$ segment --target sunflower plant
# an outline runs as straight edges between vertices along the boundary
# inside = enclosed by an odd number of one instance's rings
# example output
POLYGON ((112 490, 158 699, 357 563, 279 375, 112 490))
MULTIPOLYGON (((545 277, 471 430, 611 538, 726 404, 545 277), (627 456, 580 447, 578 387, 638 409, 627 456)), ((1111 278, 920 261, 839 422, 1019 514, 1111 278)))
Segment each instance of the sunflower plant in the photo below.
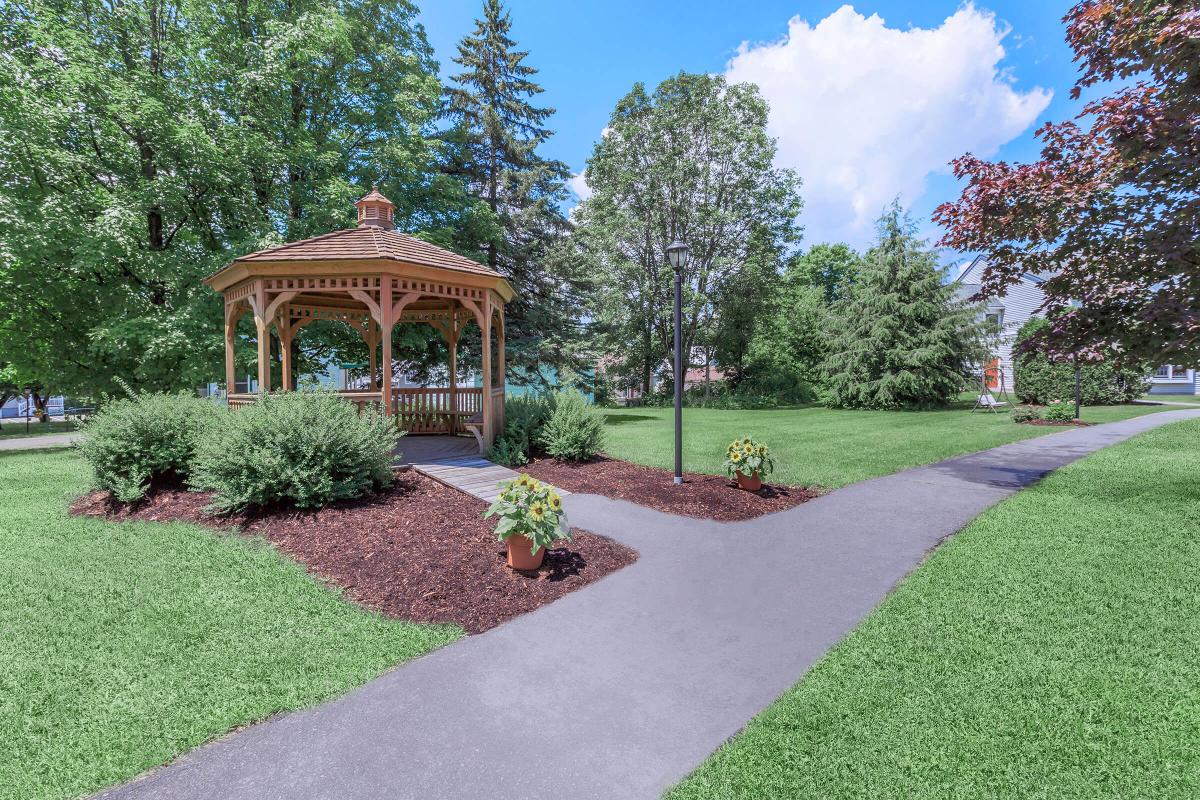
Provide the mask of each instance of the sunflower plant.
POLYGON ((733 477, 739 472, 748 476, 758 473, 762 477, 769 475, 773 470, 774 465, 768 447, 755 441, 749 437, 743 437, 730 443, 727 448, 725 466, 728 476, 733 477))
POLYGON ((541 547, 548 547, 559 539, 570 540, 571 536, 560 496, 554 488, 522 473, 518 478, 500 483, 500 495, 485 512, 484 517, 499 516, 500 520, 496 528, 498 539, 505 542, 513 536, 522 535, 532 541, 531 552, 535 554, 541 547))

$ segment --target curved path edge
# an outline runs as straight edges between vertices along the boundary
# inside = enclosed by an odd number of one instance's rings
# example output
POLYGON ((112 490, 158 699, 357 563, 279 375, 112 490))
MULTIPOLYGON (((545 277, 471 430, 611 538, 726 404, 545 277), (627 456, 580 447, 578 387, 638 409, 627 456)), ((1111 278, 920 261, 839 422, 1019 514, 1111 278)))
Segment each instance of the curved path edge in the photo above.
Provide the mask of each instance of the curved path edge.
POLYGON ((622 540, 641 551, 640 561, 584 589, 481 635, 472 636, 403 665, 332 702, 264 722, 197 749, 172 764, 100 796, 106 798, 189 798, 654 798, 676 783, 791 685, 862 619, 943 540, 990 506, 1077 458, 1162 424, 1200 416, 1181 409, 1052 434, 854 484, 783 512, 746 522, 721 524, 676 517, 593 495, 573 495, 565 500, 573 524, 622 540))

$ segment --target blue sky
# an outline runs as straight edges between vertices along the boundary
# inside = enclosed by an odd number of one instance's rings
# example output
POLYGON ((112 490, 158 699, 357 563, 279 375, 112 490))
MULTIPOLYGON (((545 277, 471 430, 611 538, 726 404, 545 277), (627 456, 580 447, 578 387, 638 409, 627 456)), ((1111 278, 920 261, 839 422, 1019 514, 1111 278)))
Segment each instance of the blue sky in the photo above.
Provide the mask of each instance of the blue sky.
MULTIPOLYGON (((544 151, 581 172, 617 100, 639 80, 651 86, 680 70, 727 73, 759 84, 773 105, 772 130, 780 139, 780 163, 796 168, 804 179, 806 244, 843 238, 860 247, 870 238, 870 223, 891 196, 899 195, 930 237, 938 233, 928 217, 938 203, 957 196, 956 183, 944 163, 964 150, 1011 160, 1028 160, 1038 152, 1031 133, 1044 122, 1074 116, 1079 105, 1068 97, 1076 72, 1060 21, 1071 2, 980 0, 973 4, 946 2, 693 2, 510 0, 514 34, 546 90, 540 100, 558 111, 550 123, 556 134, 544 151)), ((420 15, 445 76, 453 73, 457 41, 472 28, 481 0, 427 0, 420 15)))

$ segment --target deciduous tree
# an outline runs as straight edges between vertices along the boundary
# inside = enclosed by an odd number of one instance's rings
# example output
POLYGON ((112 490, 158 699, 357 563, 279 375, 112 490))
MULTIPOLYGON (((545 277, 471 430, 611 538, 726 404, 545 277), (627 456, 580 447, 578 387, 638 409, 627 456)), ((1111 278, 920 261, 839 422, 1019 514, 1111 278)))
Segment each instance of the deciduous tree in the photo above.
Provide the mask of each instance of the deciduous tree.
POLYGON ((1193 363, 1200 359, 1200 17, 1194 0, 1084 0, 1066 14, 1067 38, 1082 69, 1072 96, 1094 87, 1116 86, 1084 106, 1079 119, 1045 126, 1036 133, 1043 143, 1040 160, 1027 164, 991 163, 968 154, 954 161, 955 175, 968 181, 959 200, 939 207, 934 218, 947 228, 942 245, 986 254, 989 263, 982 276, 979 299, 1000 296, 1027 271, 1047 276, 1043 311, 1052 323, 1026 342, 1059 358, 1099 359, 1110 350, 1130 361, 1193 363))

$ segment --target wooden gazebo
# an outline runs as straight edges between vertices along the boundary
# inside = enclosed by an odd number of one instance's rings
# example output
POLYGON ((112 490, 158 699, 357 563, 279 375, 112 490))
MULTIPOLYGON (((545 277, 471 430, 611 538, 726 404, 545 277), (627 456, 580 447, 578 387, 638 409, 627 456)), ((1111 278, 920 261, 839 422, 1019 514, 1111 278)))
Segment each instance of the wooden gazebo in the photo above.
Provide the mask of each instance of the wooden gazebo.
POLYGON ((206 284, 225 297, 226 382, 231 407, 255 401, 255 394, 235 394, 235 328, 242 315, 252 313, 257 332, 258 391, 271 391, 271 336, 278 338, 283 389, 295 388, 290 343, 302 328, 317 320, 336 320, 350 325, 362 333, 369 350, 369 388, 342 392, 359 405, 378 402, 395 418, 402 429, 412 434, 455 434, 466 430, 475 434, 482 450, 490 446, 503 424, 505 356, 504 307, 515 296, 512 287, 499 273, 474 261, 392 229, 394 205, 375 188, 357 202, 358 226, 244 255, 204 280, 206 284), (393 386, 392 331, 397 323, 426 323, 440 332, 448 345, 449 386, 445 388, 402 388, 393 386), (456 350, 463 327, 474 318, 482 333, 482 387, 457 387, 456 350))

